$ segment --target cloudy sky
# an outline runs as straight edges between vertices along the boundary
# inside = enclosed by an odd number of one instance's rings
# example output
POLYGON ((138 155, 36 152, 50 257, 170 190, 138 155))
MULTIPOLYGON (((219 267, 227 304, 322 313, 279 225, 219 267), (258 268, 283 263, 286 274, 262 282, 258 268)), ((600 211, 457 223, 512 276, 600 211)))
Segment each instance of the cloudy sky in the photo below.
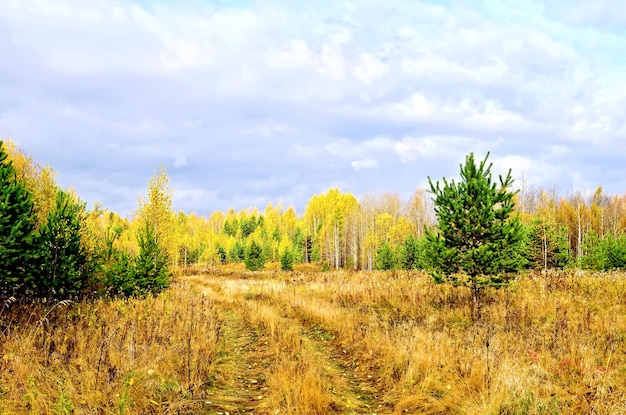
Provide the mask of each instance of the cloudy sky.
POLYGON ((337 186, 358 196, 390 190, 406 197, 427 184, 427 178, 455 177, 466 153, 490 154, 497 170, 512 168, 514 176, 535 186, 556 187, 562 192, 593 190, 601 184, 608 193, 623 194, 626 190, 626 10, 621 0, 557 0, 538 2, 521 0, 447 1, 385 0, 250 1, 242 0, 149 1, 145 0, 0 0, 0 135, 10 137, 41 164, 51 164, 62 187, 72 186, 91 205, 95 200, 124 215, 131 214, 155 169, 163 162, 173 183, 175 208, 205 214, 220 210, 282 202, 302 210, 311 196, 337 186))

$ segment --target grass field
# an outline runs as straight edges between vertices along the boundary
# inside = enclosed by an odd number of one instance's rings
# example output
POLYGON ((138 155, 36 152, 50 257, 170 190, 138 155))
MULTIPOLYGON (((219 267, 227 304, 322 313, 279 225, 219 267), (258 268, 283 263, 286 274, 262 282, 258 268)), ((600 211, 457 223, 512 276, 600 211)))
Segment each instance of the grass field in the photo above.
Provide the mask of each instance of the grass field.
POLYGON ((469 291, 431 284, 427 275, 402 273, 220 272, 178 277, 170 290, 155 298, 21 307, 4 305, 0 315, 0 414, 253 414, 626 414, 626 274, 576 275, 565 273, 549 275, 528 275, 506 290, 487 292, 483 321, 475 325, 470 319, 469 291))

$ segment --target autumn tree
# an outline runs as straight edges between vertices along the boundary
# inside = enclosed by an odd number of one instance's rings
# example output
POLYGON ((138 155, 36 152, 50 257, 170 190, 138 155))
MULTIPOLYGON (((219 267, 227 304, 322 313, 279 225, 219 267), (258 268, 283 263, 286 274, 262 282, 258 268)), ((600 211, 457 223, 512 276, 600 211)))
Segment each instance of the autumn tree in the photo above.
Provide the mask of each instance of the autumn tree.
POLYGON ((18 179, 12 162, 8 160, 8 155, 0 141, 0 299, 16 295, 25 294, 26 290, 33 280, 39 259, 39 247, 35 234, 36 218, 31 194, 27 190, 24 181, 18 179))
POLYGON ((460 166, 460 182, 443 180, 443 186, 429 178, 430 189, 434 197, 435 212, 437 219, 437 230, 426 230, 427 248, 432 270, 431 275, 437 283, 449 283, 470 288, 472 297, 472 316, 476 322, 481 317, 482 293, 486 287, 502 287, 510 281, 521 266, 522 262, 518 251, 523 235, 522 227, 517 216, 512 217, 515 193, 509 190, 513 182, 510 169, 506 177, 499 176, 499 184, 492 181, 491 164, 487 164, 488 155, 477 166, 473 153, 466 157, 465 164, 460 166))
MULTIPOLYGON (((134 262, 134 268, 125 277, 134 281, 123 281, 126 293, 141 294, 156 293, 168 287, 171 276, 171 266, 177 264, 177 259, 172 260, 178 256, 178 247, 175 240, 176 234, 176 216, 171 207, 172 192, 169 186, 169 179, 166 171, 162 165, 148 183, 148 195, 146 200, 140 201, 137 224, 139 228, 137 235, 137 243, 139 247, 139 252, 134 262)), ((124 262, 127 258, 123 255, 119 258, 124 262)))
POLYGON ((164 167, 162 164, 148 183, 148 190, 147 199, 140 200, 138 215, 139 229, 144 232, 147 225, 151 226, 156 240, 162 249, 166 252, 171 264, 175 266, 178 264, 178 245, 176 242, 176 215, 172 208, 172 191, 169 186, 169 178, 164 167))
MULTIPOLYGON (((349 218, 358 214, 358 200, 350 193, 341 193, 337 188, 329 190, 326 194, 314 195, 307 204, 304 220, 308 227, 309 233, 314 237, 310 260, 316 261, 318 257, 333 267, 337 269, 345 265, 348 254, 348 249, 353 247, 353 243, 347 237, 357 238, 356 232, 348 232, 349 228, 346 224, 349 218)), ((351 256, 355 257, 356 253, 351 256)))
POLYGON ((55 181, 57 175, 50 166, 42 166, 35 162, 31 157, 18 147, 16 143, 9 139, 3 141, 3 147, 12 163, 18 180, 23 181, 27 190, 31 195, 35 214, 37 227, 44 223, 49 212, 54 208, 56 201, 58 187, 55 181))
POLYGON ((427 225, 431 225, 432 208, 431 204, 426 196, 426 189, 418 189, 414 194, 409 203, 407 209, 407 215, 409 220, 414 224, 416 235, 418 239, 422 238, 424 230, 427 225))

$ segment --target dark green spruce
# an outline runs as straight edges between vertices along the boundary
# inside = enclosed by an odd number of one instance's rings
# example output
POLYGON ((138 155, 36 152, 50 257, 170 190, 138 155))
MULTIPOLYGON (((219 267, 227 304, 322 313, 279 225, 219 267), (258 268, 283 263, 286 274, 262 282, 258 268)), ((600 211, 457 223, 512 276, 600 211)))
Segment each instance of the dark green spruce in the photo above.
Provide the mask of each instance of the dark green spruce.
POLYGON ((39 255, 38 239, 36 235, 36 220, 32 198, 24 182, 17 179, 16 172, 0 140, 0 301, 13 296, 23 296, 27 294, 38 271, 39 255))

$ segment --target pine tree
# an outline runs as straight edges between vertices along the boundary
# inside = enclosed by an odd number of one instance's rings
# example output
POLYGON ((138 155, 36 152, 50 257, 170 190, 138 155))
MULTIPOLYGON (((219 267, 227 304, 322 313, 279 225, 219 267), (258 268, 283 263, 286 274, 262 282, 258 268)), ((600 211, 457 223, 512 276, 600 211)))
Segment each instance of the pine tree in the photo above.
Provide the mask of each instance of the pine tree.
POLYGON ((35 276, 39 270, 37 265, 39 260, 39 247, 35 231, 36 219, 32 198, 26 187, 24 182, 17 179, 16 173, 1 142, 0 143, 0 299, 16 295, 25 295, 32 284, 35 276))
POLYGON ((570 262, 569 244, 567 240, 566 230, 562 228, 559 229, 556 223, 548 222, 539 218, 535 218, 528 228, 526 239, 527 246, 524 255, 530 266, 536 269, 542 269, 546 271, 552 268, 564 268, 570 262))
POLYGON ((515 193, 509 190, 513 182, 510 169, 505 178, 499 176, 499 185, 491 180, 491 164, 487 165, 488 154, 477 167, 473 153, 466 157, 465 165, 461 165, 460 173, 461 181, 457 184, 453 179, 450 183, 444 178, 442 188, 438 181, 435 185, 429 177, 430 190, 434 195, 435 212, 438 222, 436 231, 426 230, 427 246, 428 255, 432 270, 431 274, 437 283, 449 283, 470 288, 472 295, 472 315, 475 321, 481 318, 482 294, 485 287, 502 287, 509 283, 521 266, 523 261, 518 251, 523 235, 522 227, 517 216, 512 217, 515 193))
POLYGON ((375 262, 375 270, 391 270, 395 268, 397 264, 397 260, 391 247, 388 242, 384 241, 378 249, 376 253, 375 262))
POLYGON ((580 266, 584 269, 599 271, 607 271, 626 268, 626 236, 622 235, 615 237, 610 234, 601 239, 591 230, 585 235, 584 250, 587 253, 579 259, 580 266))
POLYGON ((414 236, 412 234, 407 237, 402 246, 402 268, 406 270, 410 270, 417 269, 421 267, 421 261, 419 248, 418 243, 414 236))
POLYGON ((284 271, 293 271, 293 268, 294 256, 291 250, 285 250, 282 254, 280 258, 281 270, 284 271))
POLYGON ((301 228, 299 226, 295 231, 292 239, 293 245, 293 258, 295 262, 306 262, 307 258, 305 250, 305 238, 301 228))
POLYGON ((169 268, 169 259, 167 251, 163 248, 159 242, 157 232, 150 222, 145 222, 144 228, 138 235, 138 242, 140 249, 139 257, 136 260, 134 276, 135 280, 135 284, 138 288, 138 294, 159 293, 169 286, 171 275, 169 268))
POLYGON ((241 243, 239 242, 241 241, 236 241, 235 243, 230 250, 228 254, 228 261, 232 263, 237 263, 243 261, 245 258, 245 249, 241 243))
POLYGON ((264 266, 264 261, 263 250, 261 246, 257 242, 253 240, 248 246, 245 252, 245 257, 244 261, 247 270, 254 271, 261 270, 264 266))
POLYGON ((127 252, 113 248, 106 263, 104 271, 104 275, 101 282, 104 284, 106 292, 114 297, 118 296, 127 297, 140 294, 142 289, 137 284, 135 264, 132 257, 127 252))
POLYGON ((42 270, 37 282, 37 290, 41 297, 63 299, 79 296, 88 283, 89 273, 89 256, 82 239, 82 235, 85 217, 85 206, 66 192, 58 190, 55 205, 48 213, 47 217, 40 230, 40 235, 42 250, 42 270))
POLYGON ((608 253, 607 257, 612 269, 619 269, 623 270, 626 269, 626 235, 620 235, 619 237, 615 237, 610 234, 604 238, 606 242, 608 253))

